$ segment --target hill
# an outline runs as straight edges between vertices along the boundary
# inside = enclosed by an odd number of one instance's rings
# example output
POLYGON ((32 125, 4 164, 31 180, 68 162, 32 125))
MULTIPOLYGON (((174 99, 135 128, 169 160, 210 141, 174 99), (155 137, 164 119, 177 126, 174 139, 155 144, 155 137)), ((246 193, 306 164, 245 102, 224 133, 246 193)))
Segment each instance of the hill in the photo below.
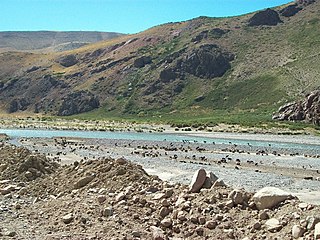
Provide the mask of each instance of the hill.
POLYGON ((88 44, 114 38, 123 35, 119 33, 106 32, 74 31, 33 31, 6 31, 4 32, 0 32, 0 52, 9 51, 28 51, 32 50, 51 51, 61 51, 74 49, 88 44))
POLYGON ((271 121, 273 112, 289 101, 301 99, 310 92, 319 88, 320 43, 318 37, 320 33, 320 1, 301 0, 297 2, 237 17, 223 18, 202 17, 183 22, 164 24, 134 35, 127 35, 66 52, 45 54, 35 53, 1 53, 0 58, 0 106, 3 112, 17 112, 40 113, 65 116, 82 113, 82 117, 98 118, 107 117, 128 117, 158 120, 188 121, 223 122, 235 123, 242 122, 253 123, 271 121))

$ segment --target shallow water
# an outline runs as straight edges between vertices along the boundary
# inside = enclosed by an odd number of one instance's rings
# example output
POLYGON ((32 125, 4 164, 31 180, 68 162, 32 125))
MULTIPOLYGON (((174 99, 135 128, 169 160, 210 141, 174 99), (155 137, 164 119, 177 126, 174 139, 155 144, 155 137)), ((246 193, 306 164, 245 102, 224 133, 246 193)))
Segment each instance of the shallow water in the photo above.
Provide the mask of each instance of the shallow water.
POLYGON ((188 134, 176 133, 168 134, 168 133, 122 132, 100 131, 81 131, 63 130, 15 129, 0 129, 0 133, 4 133, 13 139, 22 137, 31 138, 41 138, 64 137, 86 138, 105 139, 137 140, 150 141, 186 142, 195 142, 207 144, 222 144, 235 146, 236 145, 270 148, 287 149, 293 149, 297 150, 310 151, 315 154, 320 154, 320 138, 313 137, 312 141, 305 141, 306 136, 301 137, 301 143, 299 143, 299 137, 288 136, 285 138, 274 135, 275 136, 269 135, 263 141, 263 136, 256 139, 255 134, 240 134, 234 135, 220 133, 215 137, 208 137, 196 136, 188 134))

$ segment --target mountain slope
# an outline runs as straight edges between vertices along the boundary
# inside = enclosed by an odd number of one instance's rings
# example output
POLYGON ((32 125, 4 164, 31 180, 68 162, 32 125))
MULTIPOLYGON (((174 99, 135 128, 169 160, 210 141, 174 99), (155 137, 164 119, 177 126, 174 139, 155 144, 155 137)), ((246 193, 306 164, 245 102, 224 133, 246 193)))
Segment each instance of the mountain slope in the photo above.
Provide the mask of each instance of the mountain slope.
POLYGON ((85 112, 98 108, 90 115, 95 116, 156 116, 169 117, 180 116, 199 117, 230 113, 247 113, 253 116, 262 113, 264 117, 271 119, 273 111, 286 102, 299 98, 319 87, 320 43, 318 39, 320 32, 320 1, 303 0, 298 3, 281 6, 273 10, 268 10, 237 17, 225 18, 211 18, 203 17, 184 22, 161 25, 135 35, 127 35, 111 40, 89 45, 64 53, 39 54, 31 53, 4 53, 0 55, 0 106, 4 112, 13 112, 22 111, 66 115, 85 112))
POLYGON ((123 35, 119 33, 100 32, 80 31, 65 31, 61 32, 49 31, 6 31, 4 32, 0 32, 0 52, 9 51, 28 51, 32 50, 53 51, 61 51, 74 49, 87 44, 105 40, 114 38, 123 35))

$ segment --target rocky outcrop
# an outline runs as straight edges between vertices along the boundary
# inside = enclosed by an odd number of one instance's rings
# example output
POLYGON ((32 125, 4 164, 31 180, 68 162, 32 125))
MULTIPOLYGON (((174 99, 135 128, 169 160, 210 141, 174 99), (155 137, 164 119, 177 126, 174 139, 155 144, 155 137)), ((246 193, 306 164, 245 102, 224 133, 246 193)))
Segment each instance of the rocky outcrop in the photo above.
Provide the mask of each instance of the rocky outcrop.
POLYGON ((309 5, 315 2, 315 0, 297 0, 297 3, 305 6, 309 5))
POLYGON ((297 4, 293 4, 291 5, 290 5, 280 10, 280 14, 285 17, 289 17, 293 16, 299 12, 299 11, 303 9, 300 6, 299 8, 297 4))
POLYGON ((66 116, 87 112, 99 107, 100 104, 98 99, 95 95, 88 91, 77 91, 79 92, 74 92, 68 95, 64 98, 61 106, 57 114, 60 116, 66 116))
POLYGON ((75 55, 71 54, 71 55, 64 56, 59 58, 57 61, 59 64, 65 67, 70 67, 78 63, 78 61, 75 55))
POLYGON ((149 64, 153 61, 152 60, 150 56, 143 56, 141 57, 140 57, 134 60, 134 67, 139 68, 141 68, 148 64, 149 64))
POLYGON ((230 62, 234 59, 234 55, 223 51, 215 44, 207 44, 203 45, 189 53, 185 56, 177 63, 176 67, 176 71, 181 72, 185 72, 201 78, 207 78, 207 79, 211 78, 220 77, 231 67, 230 62))
POLYGON ((320 91, 315 91, 307 95, 305 100, 296 102, 289 103, 280 107, 277 113, 274 114, 273 117, 274 120, 297 121, 303 121, 317 125, 319 125, 320 123, 320 91))
POLYGON ((268 9, 261 11, 260 11, 252 16, 249 20, 248 25, 251 26, 260 26, 264 25, 273 26, 277 25, 277 24, 282 22, 277 11, 273 10, 268 8, 268 9))
POLYGON ((19 111, 23 111, 27 109, 27 108, 30 104, 28 100, 24 98, 17 98, 19 99, 14 99, 10 102, 8 107, 7 110, 8 113, 13 113, 19 111))

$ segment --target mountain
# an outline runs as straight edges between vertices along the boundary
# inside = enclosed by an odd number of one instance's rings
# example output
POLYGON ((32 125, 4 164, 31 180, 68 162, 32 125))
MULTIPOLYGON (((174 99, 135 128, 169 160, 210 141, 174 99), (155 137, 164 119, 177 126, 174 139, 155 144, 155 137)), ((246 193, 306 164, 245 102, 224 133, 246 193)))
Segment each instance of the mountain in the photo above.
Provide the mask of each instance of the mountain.
POLYGON ((9 51, 28 51, 32 50, 43 51, 62 51, 75 49, 88 44, 114 38, 124 34, 110 32, 78 31, 6 31, 4 32, 0 32, 0 52, 9 51))
POLYGON ((70 51, 59 53, 46 53, 8 52, 0 54, 0 107, 3 112, 11 113, 16 112, 41 113, 65 116, 83 113, 88 117, 125 117, 159 119, 201 119, 209 122, 222 121, 236 122, 247 121, 254 123, 264 121, 271 121, 273 113, 282 105, 290 101, 303 98, 310 92, 319 89, 320 83, 319 74, 320 54, 320 1, 308 0, 301 0, 296 2, 274 8, 236 17, 224 18, 201 17, 184 22, 163 24, 134 35, 125 35, 114 39, 92 44, 70 51))

